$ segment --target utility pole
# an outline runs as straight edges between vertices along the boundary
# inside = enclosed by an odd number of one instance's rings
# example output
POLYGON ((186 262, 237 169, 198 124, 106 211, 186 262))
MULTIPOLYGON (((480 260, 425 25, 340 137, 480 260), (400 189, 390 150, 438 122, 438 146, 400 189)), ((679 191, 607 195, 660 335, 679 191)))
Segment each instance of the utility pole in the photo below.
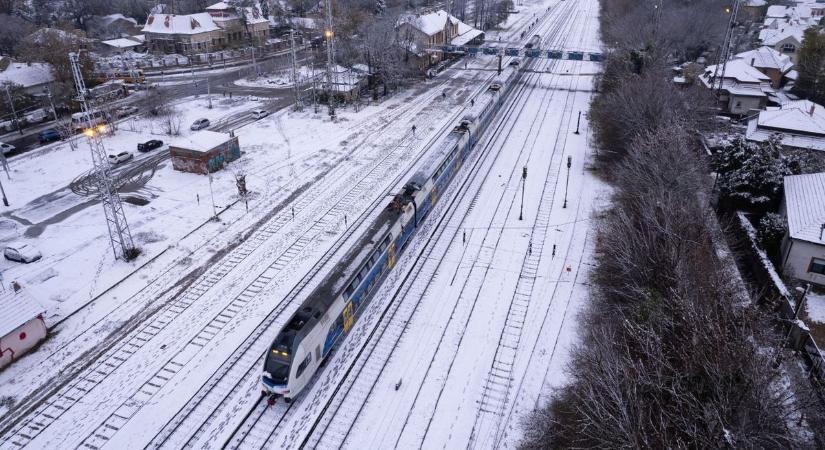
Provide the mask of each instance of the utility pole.
POLYGON ((581 115, 581 111, 579 111, 577 121, 577 127, 575 132, 573 133, 577 135, 580 134, 579 128, 580 124, 581 115))
POLYGON ((521 204, 520 211, 519 220, 523 220, 523 213, 524 197, 525 189, 527 174, 527 167, 525 166, 523 167, 522 180, 522 187, 521 204))
POLYGON ((740 0, 735 0, 732 8, 728 7, 724 9, 726 12, 731 14, 722 45, 714 72, 711 87, 712 91, 716 87, 716 94, 718 97, 723 87, 723 82, 725 75, 727 61, 730 57, 731 48, 731 41, 733 34, 734 27, 737 18, 740 5, 740 0), (718 80, 718 88, 716 85, 718 80))
POLYGON ((208 105, 208 109, 212 109, 213 107, 211 93, 211 83, 209 77, 207 77, 207 85, 208 105))
POLYGON ((57 117, 55 106, 54 106, 52 94, 50 90, 50 88, 47 84, 46 89, 48 98, 52 112, 53 117, 55 122, 59 121, 58 120, 58 115, 57 117))
POLYGON ((5 191, 2 185, 2 183, 0 180, 0 193, 2 193, 2 199, 4 206, 10 206, 9 202, 7 199, 5 191))
POLYGON ((68 55, 78 95, 78 100, 85 117, 86 127, 84 134, 88 137, 93 165, 93 177, 97 185, 98 191, 104 211, 111 244, 116 259, 130 260, 137 256, 137 250, 134 245, 119 195, 112 181, 106 150, 100 138, 101 132, 105 132, 106 126, 102 125, 95 126, 91 118, 91 108, 86 98, 87 92, 81 73, 77 54, 73 52, 68 55))
POLYGON ((334 84, 333 80, 334 50, 333 14, 332 0, 326 0, 327 18, 327 28, 324 33, 327 40, 327 63, 326 68, 327 86, 329 113, 331 117, 335 117, 334 95, 333 90, 334 84))
POLYGON ((12 111, 17 130, 22 135, 22 131, 20 127, 20 121, 19 121, 9 89, 9 83, 5 84, 5 89, 10 107, 12 111))
POLYGON ((565 189, 565 193, 563 205, 563 209, 567 207, 567 201, 569 182, 570 171, 572 163, 572 156, 568 156, 567 163, 567 173, 565 189))
POLYGON ((294 34, 294 26, 290 25, 290 52, 292 63, 293 84, 293 88, 295 100, 295 108, 298 112, 302 110, 302 103, 300 95, 300 89, 298 75, 297 59, 296 52, 294 34))

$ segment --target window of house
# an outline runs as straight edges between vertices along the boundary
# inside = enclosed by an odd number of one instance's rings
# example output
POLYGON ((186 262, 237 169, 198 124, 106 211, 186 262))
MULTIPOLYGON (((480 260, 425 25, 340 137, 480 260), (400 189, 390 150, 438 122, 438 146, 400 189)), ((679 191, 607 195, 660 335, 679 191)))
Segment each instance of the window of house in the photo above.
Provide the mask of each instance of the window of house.
POLYGON ((809 272, 818 274, 825 275, 825 259, 816 258, 812 258, 808 271, 809 272))
POLYGON ((785 53, 794 53, 796 48, 794 44, 789 43, 785 43, 782 47, 782 51, 785 53))

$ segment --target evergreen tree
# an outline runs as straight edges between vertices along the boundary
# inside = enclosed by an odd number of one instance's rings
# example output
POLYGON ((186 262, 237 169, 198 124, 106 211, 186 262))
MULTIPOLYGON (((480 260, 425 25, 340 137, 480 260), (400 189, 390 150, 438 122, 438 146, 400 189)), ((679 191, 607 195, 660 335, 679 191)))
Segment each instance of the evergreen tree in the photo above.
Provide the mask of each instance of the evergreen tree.
POLYGON ((776 136, 763 143, 749 143, 741 136, 737 136, 732 142, 722 148, 717 154, 716 169, 718 176, 718 185, 722 196, 744 206, 759 209, 770 208, 778 202, 782 187, 784 177, 793 173, 789 166, 789 162, 781 153, 781 144, 776 136))
POLYGON ((805 30, 803 41, 799 53, 799 59, 797 65, 799 76, 794 88, 794 92, 798 95, 820 104, 825 103, 825 34, 822 33, 819 27, 812 27, 805 30))
POLYGON ((386 2, 386 0, 376 0, 375 11, 374 10, 375 15, 379 15, 383 14, 387 7, 386 2))
POLYGON ((260 4, 261 14, 262 12, 263 17, 269 19, 270 15, 270 10, 269 1, 267 0, 262 0, 260 4))

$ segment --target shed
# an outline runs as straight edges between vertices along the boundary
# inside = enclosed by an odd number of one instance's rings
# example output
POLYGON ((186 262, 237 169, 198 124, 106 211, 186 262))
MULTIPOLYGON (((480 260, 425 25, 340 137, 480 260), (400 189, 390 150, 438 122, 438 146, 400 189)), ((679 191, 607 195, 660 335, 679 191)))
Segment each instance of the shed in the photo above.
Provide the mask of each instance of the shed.
POLYGON ((220 170, 227 163, 240 158, 239 138, 227 134, 202 130, 188 136, 177 139, 169 145, 173 168, 178 171, 203 174, 220 170))
POLYGON ((46 337, 48 330, 43 317, 46 309, 24 291, 23 289, 15 293, 11 288, 0 294, 0 369, 6 367, 31 349, 46 337))

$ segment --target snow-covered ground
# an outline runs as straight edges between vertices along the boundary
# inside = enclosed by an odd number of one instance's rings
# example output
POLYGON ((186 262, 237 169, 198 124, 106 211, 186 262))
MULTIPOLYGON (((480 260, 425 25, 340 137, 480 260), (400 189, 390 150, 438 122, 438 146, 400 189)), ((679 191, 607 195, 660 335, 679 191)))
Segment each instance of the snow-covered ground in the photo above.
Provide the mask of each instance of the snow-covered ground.
MULTIPOLYGON (((5 280, 21 279, 25 289, 47 304, 53 335, 33 353, 0 373, 0 397, 12 397, 17 404, 3 422, 16 424, 0 436, 0 447, 18 443, 34 448, 74 447, 141 448, 151 442, 172 448, 188 444, 218 448, 256 403, 258 357, 296 305, 293 300, 313 287, 304 277, 329 270, 435 141, 455 124, 473 93, 484 88, 496 60, 478 56, 465 71, 459 65, 421 86, 357 112, 341 109, 337 122, 311 112, 283 111, 236 129, 244 155, 215 176, 212 187, 221 222, 210 221, 213 212, 208 177, 176 172, 162 159, 147 184, 123 195, 150 201, 144 206, 124 202, 133 234, 144 252, 133 264, 113 261, 100 206, 67 190, 68 183, 88 169, 89 151, 84 142, 74 152, 63 142, 12 160, 12 180, 4 185, 15 207, 0 220, 0 242, 24 238, 43 250, 44 260, 32 265, 5 265, 5 280), (234 175, 243 172, 253 193, 248 205, 238 202, 234 175), (215 400, 205 387, 220 382, 237 383, 224 399, 215 400), (272 315, 273 325, 258 336, 255 330, 272 315), (251 367, 251 373, 231 372, 233 367, 251 367)), ((378 312, 401 287, 402 271, 419 270, 399 305, 419 304, 403 322, 404 333, 369 392, 343 391, 348 407, 327 411, 324 421, 343 422, 349 433, 321 441, 349 446, 485 446, 518 441, 520 419, 561 382, 567 349, 575 336, 575 314, 586 298, 586 267, 591 248, 590 217, 604 187, 584 168, 589 154, 587 120, 582 116, 581 135, 574 135, 577 113, 587 109, 595 63, 541 61, 501 122, 481 143, 486 156, 441 231, 434 268, 415 269, 414 254, 427 249, 422 231, 369 307, 378 312), (512 358, 509 385, 502 395, 490 370, 503 358, 512 358), (502 330, 521 321, 516 355, 505 354, 502 330), (529 166, 523 222, 516 219, 521 166, 529 166), (567 208, 561 208, 567 156, 573 156, 567 208), (528 305, 521 314, 509 306, 518 302, 528 305)), ((553 8, 542 28, 555 45, 567 48, 598 48, 596 1, 529 3, 511 20, 503 41, 515 41, 528 22, 553 8)), ((350 380, 327 379, 323 372, 304 398, 320 402, 299 402, 274 433, 260 441, 274 447, 294 445, 320 414, 321 387, 350 380)), ((205 116, 217 125, 263 105, 258 101, 216 102, 209 110, 203 96, 180 105, 184 135, 193 119, 205 116)), ((159 123, 141 119, 122 123, 119 131, 105 142, 108 149, 133 150, 137 142, 162 137, 159 123)), ((378 324, 378 314, 365 314, 345 346, 371 345, 362 338, 371 326, 401 327, 398 322, 378 324)), ((357 353, 341 348, 329 366, 352 364, 344 357, 357 353)), ((163 150, 136 156, 145 163, 163 150)))
POLYGON ((810 320, 819 324, 825 324, 825 295, 817 294, 810 292, 807 296, 805 306, 807 316, 810 320))

